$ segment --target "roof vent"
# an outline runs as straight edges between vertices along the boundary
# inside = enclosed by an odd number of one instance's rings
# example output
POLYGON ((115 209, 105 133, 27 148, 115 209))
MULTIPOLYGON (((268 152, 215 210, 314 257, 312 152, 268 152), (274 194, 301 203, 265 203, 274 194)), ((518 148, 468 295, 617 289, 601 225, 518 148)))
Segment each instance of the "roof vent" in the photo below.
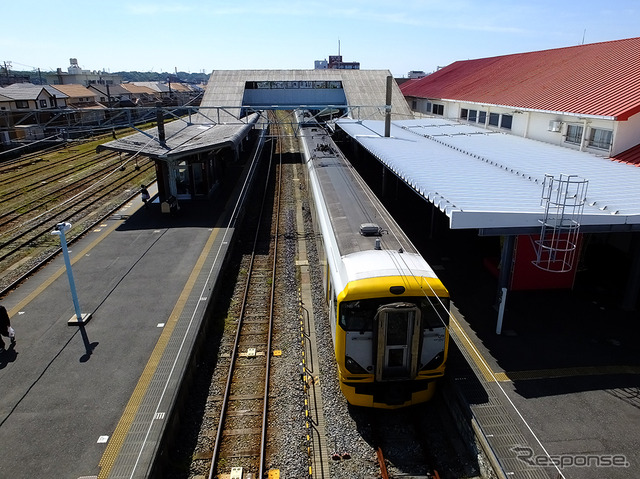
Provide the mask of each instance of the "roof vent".
POLYGON ((360 225, 360 234, 364 236, 381 236, 383 230, 377 224, 373 223, 364 223, 360 225))

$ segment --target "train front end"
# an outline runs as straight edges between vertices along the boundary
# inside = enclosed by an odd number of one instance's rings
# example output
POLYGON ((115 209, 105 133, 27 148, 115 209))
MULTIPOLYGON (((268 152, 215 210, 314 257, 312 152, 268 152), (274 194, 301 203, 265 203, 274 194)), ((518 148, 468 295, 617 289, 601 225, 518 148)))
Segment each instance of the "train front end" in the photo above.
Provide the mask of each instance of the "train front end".
MULTIPOLYGON (((378 276, 365 272, 361 266, 357 266, 360 278, 349 282, 337 298, 338 305, 335 344, 341 389, 350 404, 359 406, 394 409, 429 401, 435 392, 435 381, 443 376, 448 349, 449 296, 447 290, 425 262, 417 255, 396 253, 405 263, 413 261, 410 275, 386 275, 384 261, 371 263, 378 276)), ((353 264, 363 263, 363 258, 349 258, 353 264)), ((372 258, 367 256, 366 261, 371 262, 372 258)))

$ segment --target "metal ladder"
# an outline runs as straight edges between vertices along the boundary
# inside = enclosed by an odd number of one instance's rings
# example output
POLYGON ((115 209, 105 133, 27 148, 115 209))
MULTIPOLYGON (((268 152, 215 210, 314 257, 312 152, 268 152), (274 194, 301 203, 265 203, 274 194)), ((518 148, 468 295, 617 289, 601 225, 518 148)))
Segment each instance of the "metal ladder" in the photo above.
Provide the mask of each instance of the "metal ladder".
POLYGON ((561 174, 559 178, 546 174, 543 184, 540 204, 544 209, 544 217, 538 221, 542 224, 539 238, 533 242, 536 253, 536 258, 533 262, 534 265, 543 270, 551 272, 564 272, 572 270, 578 249, 580 224, 586 199, 588 181, 575 175, 561 174))

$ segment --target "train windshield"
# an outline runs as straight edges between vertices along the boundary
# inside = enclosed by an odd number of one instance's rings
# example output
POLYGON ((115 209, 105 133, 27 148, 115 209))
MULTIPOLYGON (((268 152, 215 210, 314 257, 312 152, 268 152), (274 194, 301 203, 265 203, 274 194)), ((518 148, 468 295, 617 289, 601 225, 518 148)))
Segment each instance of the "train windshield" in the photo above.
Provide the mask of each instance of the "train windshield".
POLYGON ((374 320, 378 309, 382 306, 400 301, 404 303, 412 303, 420 309, 422 321, 422 325, 424 329, 431 329, 447 325, 449 321, 449 298, 445 297, 394 297, 390 298, 376 298, 353 301, 344 301, 340 303, 339 314, 339 323, 342 328, 347 331, 373 331, 374 325, 374 320))

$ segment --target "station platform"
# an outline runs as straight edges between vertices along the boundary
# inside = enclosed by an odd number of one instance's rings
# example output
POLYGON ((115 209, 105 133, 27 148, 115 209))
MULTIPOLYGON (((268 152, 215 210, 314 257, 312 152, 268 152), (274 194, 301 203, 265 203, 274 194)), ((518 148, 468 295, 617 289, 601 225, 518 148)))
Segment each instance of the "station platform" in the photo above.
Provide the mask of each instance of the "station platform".
POLYGON ((501 334, 496 333, 498 310, 495 300, 497 291, 496 281, 465 248, 463 243, 454 246, 459 255, 442 257, 438 272, 452 294, 454 319, 451 324, 453 343, 447 372, 449 397, 457 399, 460 404, 458 422, 468 434, 479 436, 492 459, 499 478, 520 479, 548 478, 617 479, 637 477, 640 460, 640 359, 637 346, 640 339, 640 316, 638 311, 624 311, 618 308, 615 296, 586 273, 579 277, 573 290, 519 291, 507 293, 501 334))
POLYGON ((139 196, 68 248, 81 312, 92 316, 83 325, 69 325, 76 317, 68 277, 61 254, 4 297, 1 302, 9 312, 18 342, 0 355, 0 477, 16 479, 49 478, 149 478, 167 422, 200 330, 233 234, 233 216, 243 180, 215 200, 192 201, 175 216, 162 213, 157 200, 145 209, 139 196))

